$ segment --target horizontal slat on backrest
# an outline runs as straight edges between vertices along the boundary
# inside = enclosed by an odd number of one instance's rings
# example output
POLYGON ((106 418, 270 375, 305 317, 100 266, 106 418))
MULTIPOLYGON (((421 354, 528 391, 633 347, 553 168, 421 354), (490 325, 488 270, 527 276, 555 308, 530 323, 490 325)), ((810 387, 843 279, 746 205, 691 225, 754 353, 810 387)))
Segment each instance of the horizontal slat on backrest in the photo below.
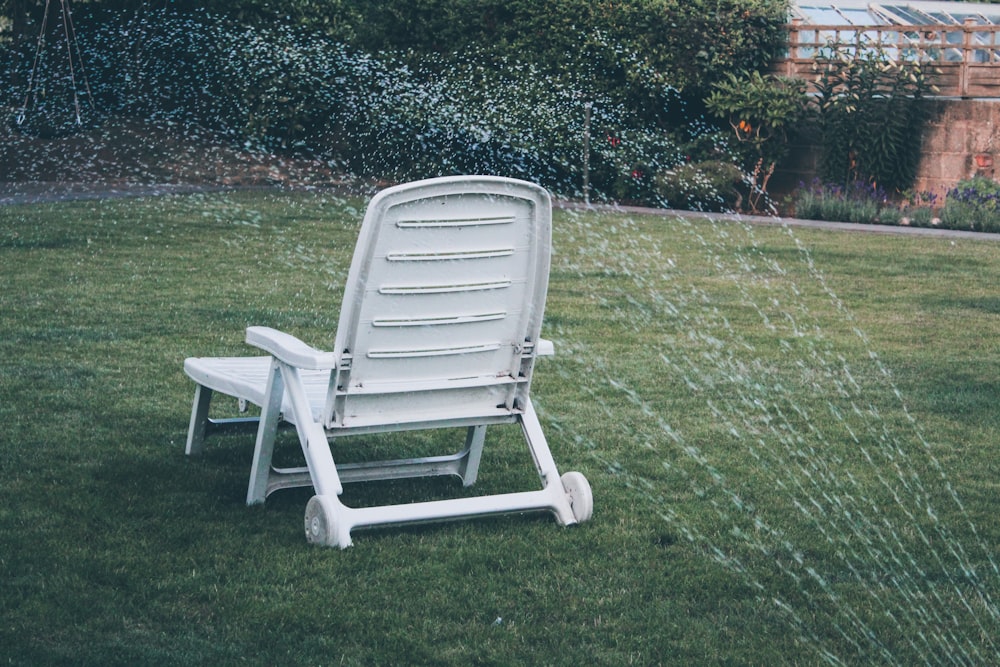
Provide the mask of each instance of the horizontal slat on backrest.
POLYGON ((357 285, 349 285, 344 304, 353 303, 349 325, 354 333, 337 338, 350 348, 352 362, 341 401, 342 417, 361 419, 366 412, 381 412, 389 406, 404 420, 417 417, 406 411, 426 414, 436 402, 426 395, 447 391, 446 401, 463 412, 495 413, 498 403, 509 402, 510 384, 520 376, 525 338, 536 337, 541 315, 533 305, 547 284, 549 223, 546 211, 539 211, 539 189, 514 182, 508 195, 490 183, 485 192, 473 192, 464 185, 456 191, 438 188, 386 200, 377 221, 366 219, 352 269, 357 285), (461 384, 479 389, 456 390, 461 384), (353 404, 351 394, 360 396, 353 404))
POLYGON ((360 317, 352 377, 364 384, 399 381, 403 377, 418 382, 475 376, 502 376, 518 366, 513 360, 523 330, 522 305, 527 297, 525 280, 531 266, 532 207, 528 201, 503 197, 468 194, 427 198, 390 208, 381 227, 378 242, 372 257, 360 317), (402 320, 425 320, 424 326, 391 326, 386 323, 402 320))

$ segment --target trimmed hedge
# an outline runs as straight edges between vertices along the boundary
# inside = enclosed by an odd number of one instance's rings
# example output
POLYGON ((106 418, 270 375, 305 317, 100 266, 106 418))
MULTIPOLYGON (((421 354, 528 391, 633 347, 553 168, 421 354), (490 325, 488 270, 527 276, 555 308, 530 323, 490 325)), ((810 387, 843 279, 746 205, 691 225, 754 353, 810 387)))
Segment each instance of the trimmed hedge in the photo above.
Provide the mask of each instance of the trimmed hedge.
POLYGON ((637 60, 658 74, 659 82, 695 96, 705 94, 713 83, 732 71, 764 69, 785 46, 788 3, 782 0, 517 0, 357 0, 340 8, 357 19, 353 44, 367 51, 410 50, 422 54, 460 53, 471 48, 491 50, 501 56, 527 60, 548 71, 560 74, 570 73, 589 78, 595 90, 627 92, 635 103, 650 92, 643 81, 635 81, 632 61, 637 60))
MULTIPOLYGON (((719 161, 732 160, 722 134, 702 117, 697 91, 728 69, 767 62, 770 50, 783 38, 784 3, 771 0, 613 3, 556 0, 499 2, 462 0, 415 0, 409 3, 344 1, 305 11, 293 1, 287 22, 268 22, 266 5, 241 5, 244 21, 203 11, 111 12, 94 3, 77 12, 77 30, 98 107, 105 114, 132 113, 167 117, 211 130, 251 149, 304 151, 351 172, 398 180, 461 172, 497 173, 538 181, 561 194, 579 195, 586 178, 592 197, 671 204, 679 198, 704 208, 718 208, 731 197, 715 192, 732 184, 718 181, 719 161), (699 194, 676 195, 678 183, 697 182, 699 194), (584 174, 583 141, 590 129, 589 172, 584 174), (699 164, 710 164, 711 178, 699 178, 699 164), (584 109, 591 108, 587 128, 584 109)), ((52 103, 41 123, 56 126, 67 121, 52 103)))

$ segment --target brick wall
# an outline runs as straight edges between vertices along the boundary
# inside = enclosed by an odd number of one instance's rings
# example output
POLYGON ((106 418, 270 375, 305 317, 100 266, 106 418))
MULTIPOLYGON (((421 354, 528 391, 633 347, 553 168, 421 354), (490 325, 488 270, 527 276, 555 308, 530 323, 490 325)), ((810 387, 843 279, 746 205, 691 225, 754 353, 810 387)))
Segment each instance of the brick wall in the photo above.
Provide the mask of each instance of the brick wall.
POLYGON ((995 179, 1000 173, 994 166, 995 162, 1000 163, 1000 100, 933 100, 934 112, 925 133, 921 159, 915 189, 936 192, 942 194, 961 180, 977 175, 995 179))
MULTIPOLYGON (((934 108, 924 134, 922 156, 914 189, 920 191, 929 191, 942 195, 961 180, 980 175, 1000 181, 1000 99, 935 99, 927 101, 934 108)), ((791 138, 791 153, 776 172, 770 189, 773 194, 783 194, 793 191, 800 183, 810 183, 816 176, 819 151, 818 137, 814 128, 804 128, 791 138)))

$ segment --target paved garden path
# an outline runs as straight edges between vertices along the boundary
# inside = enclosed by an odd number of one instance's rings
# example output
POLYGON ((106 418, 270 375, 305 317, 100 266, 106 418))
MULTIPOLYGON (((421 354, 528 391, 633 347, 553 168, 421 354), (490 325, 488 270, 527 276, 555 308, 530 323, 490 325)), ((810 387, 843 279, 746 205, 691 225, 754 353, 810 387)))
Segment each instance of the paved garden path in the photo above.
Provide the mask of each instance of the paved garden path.
POLYGON ((577 210, 587 209, 628 212, 656 215, 731 220, 735 218, 753 224, 798 226, 830 230, 885 234, 914 235, 947 238, 962 238, 995 241, 1000 242, 1000 234, 953 230, 933 228, 820 221, 774 216, 738 215, 719 213, 710 213, 629 206, 587 205, 582 203, 565 201, 559 201, 554 204, 562 208, 577 210))

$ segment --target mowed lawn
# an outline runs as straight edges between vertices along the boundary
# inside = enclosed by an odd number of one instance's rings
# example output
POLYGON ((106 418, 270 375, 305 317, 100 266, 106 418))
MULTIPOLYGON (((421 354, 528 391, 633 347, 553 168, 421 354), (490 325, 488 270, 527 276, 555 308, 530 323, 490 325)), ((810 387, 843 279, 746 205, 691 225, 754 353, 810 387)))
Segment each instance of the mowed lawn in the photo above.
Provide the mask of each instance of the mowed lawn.
MULTIPOLYGON (((210 440, 204 456, 188 461, 183 451, 194 386, 181 370, 184 357, 252 353, 242 342, 246 325, 276 326, 320 347, 331 345, 343 286, 366 200, 315 193, 237 193, 0 206, 0 663, 20 665, 527 665, 998 664, 998 478, 1000 474, 1000 241, 835 232, 655 215, 557 210, 545 332, 557 354, 538 363, 532 394, 560 471, 580 470, 593 486, 595 509, 591 522, 564 529, 542 514, 355 532, 350 550, 310 548, 301 529, 309 489, 278 492, 262 508, 244 505, 253 435, 229 435, 210 440)), ((469 491, 450 478, 349 486, 344 497, 352 504, 535 488, 538 479, 517 432, 498 427, 490 433, 478 483, 469 491)), ((345 457, 361 457, 369 446, 394 455, 450 448, 456 434, 445 432, 349 443, 345 457)), ((284 434, 278 451, 283 460, 297 460, 295 434, 284 434)))

